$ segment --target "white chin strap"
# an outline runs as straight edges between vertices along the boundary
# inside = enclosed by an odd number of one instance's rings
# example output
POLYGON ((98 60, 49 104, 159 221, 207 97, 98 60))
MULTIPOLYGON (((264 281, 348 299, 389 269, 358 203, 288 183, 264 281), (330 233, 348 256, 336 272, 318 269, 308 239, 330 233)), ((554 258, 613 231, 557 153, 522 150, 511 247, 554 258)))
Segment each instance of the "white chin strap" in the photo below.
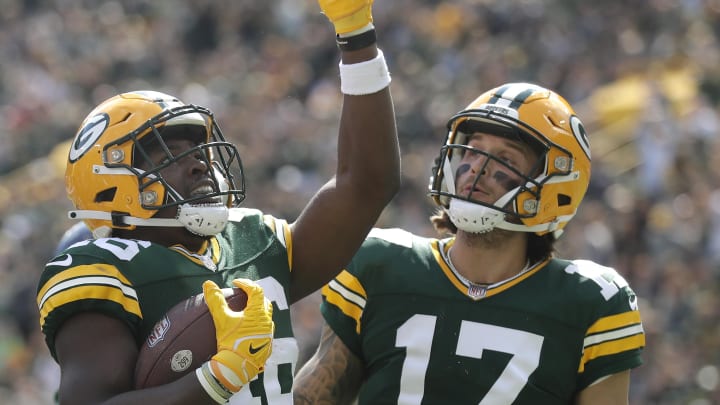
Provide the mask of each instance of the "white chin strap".
MULTIPOLYGON (((505 219, 505 214, 500 210, 475 203, 455 198, 450 199, 449 207, 445 209, 454 225, 459 229, 471 233, 486 233, 496 228, 507 229, 501 226, 505 224, 512 225, 518 224, 509 224, 505 219)), ((505 206, 516 190, 512 190, 500 198, 494 205, 497 206, 505 206)))
MULTIPOLYGON (((201 204, 193 205, 187 203, 178 206, 177 214, 176 218, 150 218, 146 219, 129 216, 122 216, 122 222, 127 225, 159 227, 184 227, 189 231, 197 235, 204 236, 212 236, 222 231, 227 224, 229 216, 229 208, 222 204, 209 204, 205 205, 201 204)), ((69 217, 73 219, 88 219, 112 221, 112 217, 110 213, 102 211, 80 210, 69 211, 69 217)), ((94 237, 96 238, 109 236, 111 229, 107 227, 100 227, 93 232, 94 237)))
MULTIPOLYGON (((534 233, 543 231, 552 232, 555 238, 559 238, 563 231, 556 228, 560 223, 569 221, 574 215, 562 216, 551 222, 530 226, 506 221, 506 214, 496 208, 489 207, 479 204, 455 198, 450 199, 449 207, 445 209, 454 225, 461 230, 470 233, 484 233, 489 232, 496 228, 505 230, 534 233)), ((494 205, 496 207, 504 207, 512 197, 518 190, 514 189, 501 197, 494 205)))

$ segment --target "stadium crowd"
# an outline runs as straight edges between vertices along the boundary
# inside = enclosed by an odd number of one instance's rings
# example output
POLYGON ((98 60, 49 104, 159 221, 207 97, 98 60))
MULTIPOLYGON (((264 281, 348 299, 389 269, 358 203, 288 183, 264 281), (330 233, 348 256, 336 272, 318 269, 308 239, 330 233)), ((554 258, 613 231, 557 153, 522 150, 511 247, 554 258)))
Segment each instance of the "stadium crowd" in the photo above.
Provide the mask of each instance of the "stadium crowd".
MULTIPOLYGON (((720 0, 610 0, 599 2, 576 0, 454 0, 377 0, 374 6, 378 32, 390 67, 403 159, 403 188, 383 215, 378 226, 398 226, 430 236, 434 234, 427 219, 434 209, 429 200, 416 199, 425 190, 432 162, 439 148, 452 107, 469 103, 481 90, 506 81, 536 82, 560 92, 575 106, 588 129, 593 151, 593 176, 586 200, 558 245, 562 256, 588 258, 616 268, 638 292, 647 340, 643 366, 632 372, 631 404, 720 404, 720 0)), ((215 112, 226 136, 239 145, 248 184, 246 204, 282 218, 294 218, 312 193, 333 172, 337 105, 341 101, 337 73, 338 52, 322 30, 330 29, 313 0, 243 1, 0 0, 0 403, 49 404, 58 380, 56 365, 48 355, 38 330, 35 297, 36 279, 69 222, 63 177, 69 139, 92 106, 120 91, 150 88, 178 95, 184 101, 207 106, 215 112)), ((295 328, 302 345, 301 362, 313 352, 319 332, 318 296, 314 295, 295 305, 295 328)))

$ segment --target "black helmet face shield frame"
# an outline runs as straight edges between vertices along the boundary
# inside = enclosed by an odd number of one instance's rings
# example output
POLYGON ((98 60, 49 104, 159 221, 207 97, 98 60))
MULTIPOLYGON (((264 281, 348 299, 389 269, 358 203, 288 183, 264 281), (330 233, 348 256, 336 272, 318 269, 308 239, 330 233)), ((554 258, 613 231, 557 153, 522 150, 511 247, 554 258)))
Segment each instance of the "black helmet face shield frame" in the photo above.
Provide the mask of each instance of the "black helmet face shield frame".
POLYGON ((108 168, 124 168, 137 176, 142 208, 157 210, 168 207, 220 197, 229 206, 238 206, 245 198, 245 178, 241 159, 236 146, 226 141, 210 110, 203 107, 192 105, 185 105, 163 111, 129 134, 105 145, 103 152, 105 164, 108 168), (181 196, 159 173, 169 166, 190 155, 203 160, 212 173, 213 193, 194 196, 181 196), (172 137, 188 138, 196 142, 196 146, 176 155, 169 150, 165 140, 172 137), (124 162, 124 156, 114 156, 120 149, 116 146, 126 142, 133 142, 132 166, 124 162), (166 196, 158 196, 148 188, 157 183, 161 183, 166 192, 166 196), (151 159, 149 151, 156 148, 161 149, 166 156, 159 161, 151 159), (193 113, 196 124, 185 123, 183 117, 193 113), (199 125, 199 121, 201 116, 205 125, 199 125), (176 125, 172 120, 179 121, 176 125))
POLYGON ((514 122, 510 125, 498 122, 485 116, 493 112, 469 110, 455 116, 449 120, 446 142, 441 149, 434 171, 434 180, 431 187, 430 194, 447 203, 452 198, 466 201, 492 208, 514 217, 520 218, 533 217, 533 213, 521 214, 514 205, 519 195, 526 192, 531 194, 535 200, 539 200, 542 186, 536 177, 538 173, 542 173, 550 146, 540 140, 539 136, 532 136, 533 128, 521 129, 524 125, 520 122, 514 122), (478 132, 498 136, 528 145, 537 159, 527 172, 521 172, 503 159, 488 152, 471 147, 468 143, 472 135, 478 132), (515 190, 507 203, 501 207, 472 198, 472 191, 492 163, 493 167, 490 179, 508 192, 515 190), (452 191, 444 183, 445 172, 450 170, 455 181, 463 174, 470 170, 469 161, 480 158, 482 156, 483 165, 478 169, 472 185, 466 194, 458 190, 452 191), (458 120, 463 120, 457 125, 458 120))

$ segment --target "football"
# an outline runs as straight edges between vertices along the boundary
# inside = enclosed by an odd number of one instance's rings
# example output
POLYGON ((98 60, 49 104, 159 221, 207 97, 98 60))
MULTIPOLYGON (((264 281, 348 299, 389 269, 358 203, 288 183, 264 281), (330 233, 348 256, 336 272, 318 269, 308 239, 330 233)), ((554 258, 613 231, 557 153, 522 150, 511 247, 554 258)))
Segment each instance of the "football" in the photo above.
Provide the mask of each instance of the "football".
MULTIPOLYGON (((135 369, 135 385, 137 389, 146 388, 165 384, 173 381, 195 370, 216 353, 217 349, 214 324, 202 293, 181 301, 169 310, 155 326, 141 347, 135 369)), ((247 296, 244 291, 238 288, 224 288, 222 291, 231 309, 238 312, 246 308, 247 296)))

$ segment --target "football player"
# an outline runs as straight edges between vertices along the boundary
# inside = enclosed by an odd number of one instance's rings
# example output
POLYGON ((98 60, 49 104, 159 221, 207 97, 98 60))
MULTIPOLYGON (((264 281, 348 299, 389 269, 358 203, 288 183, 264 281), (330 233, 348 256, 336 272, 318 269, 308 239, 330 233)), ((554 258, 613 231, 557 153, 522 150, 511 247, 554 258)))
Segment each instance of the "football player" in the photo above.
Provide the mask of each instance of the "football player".
POLYGON ((420 237, 398 229, 373 230, 346 270, 323 288, 322 313, 326 322, 317 352, 299 372, 295 386, 296 404, 349 403, 357 398, 359 404, 628 404, 630 369, 639 366, 645 338, 635 294, 616 270, 585 260, 564 260, 555 256, 553 245, 577 210, 590 182, 591 154, 586 131, 570 105, 555 92, 529 83, 509 83, 487 91, 448 121, 449 130, 432 172, 428 191, 440 208, 431 220, 437 230, 451 237, 437 239, 420 237))
POLYGON ((340 126, 336 176, 320 189, 292 224, 254 209, 236 207, 245 198, 245 183, 238 149, 225 139, 211 111, 156 91, 131 91, 101 102, 83 121, 69 151, 66 174, 67 193, 74 205, 69 217, 85 221, 94 237, 74 244, 47 263, 37 290, 41 327, 51 353, 60 365, 62 377, 57 398, 61 404, 201 404, 205 403, 264 404, 292 404, 291 385, 298 353, 290 322, 290 305, 328 283, 349 261, 399 186, 399 155, 394 113, 389 87, 390 77, 383 54, 377 47, 370 0, 318 0, 323 12, 334 25, 341 54, 340 83, 344 96, 340 126), (139 390, 132 385, 139 347, 158 320, 177 302, 203 291, 217 331, 218 353, 202 366, 171 384, 139 390), (230 310, 219 289, 236 286, 249 295, 246 309, 239 313, 230 310))

